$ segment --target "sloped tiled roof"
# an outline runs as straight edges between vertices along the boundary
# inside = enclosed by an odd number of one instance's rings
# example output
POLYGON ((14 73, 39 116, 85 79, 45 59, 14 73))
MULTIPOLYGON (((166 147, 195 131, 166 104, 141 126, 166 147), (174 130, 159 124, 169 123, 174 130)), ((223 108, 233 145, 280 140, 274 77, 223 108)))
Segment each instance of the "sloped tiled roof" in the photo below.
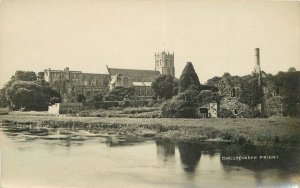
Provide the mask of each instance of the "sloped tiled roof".
POLYGON ((121 74, 132 76, 149 76, 154 77, 160 75, 160 72, 159 71, 149 70, 145 70, 129 69, 125 69, 111 68, 107 68, 110 75, 114 75, 121 74))

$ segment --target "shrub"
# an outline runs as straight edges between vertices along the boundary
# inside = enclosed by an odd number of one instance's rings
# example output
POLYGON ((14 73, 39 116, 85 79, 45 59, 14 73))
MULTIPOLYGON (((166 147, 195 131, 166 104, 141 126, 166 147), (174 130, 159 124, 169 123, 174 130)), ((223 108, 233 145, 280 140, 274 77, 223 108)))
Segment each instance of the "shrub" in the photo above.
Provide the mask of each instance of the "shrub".
POLYGON ((195 104, 187 101, 181 100, 175 99, 177 100, 171 100, 163 104, 162 109, 161 115, 162 117, 175 118, 196 118, 197 116, 196 107, 195 109, 195 104))
POLYGON ((260 112, 258 109, 254 108, 249 108, 245 109, 246 110, 240 112, 239 114, 241 117, 248 118, 252 118, 259 117, 261 113, 260 112))
POLYGON ((169 99, 173 96, 174 78, 173 76, 169 75, 160 75, 162 76, 158 76, 152 83, 151 86, 156 96, 157 96, 161 99, 169 99))
POLYGON ((224 108, 220 108, 219 111, 219 117, 222 118, 234 118, 235 117, 232 111, 228 109, 224 108))
POLYGON ((134 95, 134 90, 135 89, 131 88, 118 87, 116 88, 111 91, 105 96, 104 96, 103 100, 106 101, 121 101, 125 99, 132 99, 134 95))

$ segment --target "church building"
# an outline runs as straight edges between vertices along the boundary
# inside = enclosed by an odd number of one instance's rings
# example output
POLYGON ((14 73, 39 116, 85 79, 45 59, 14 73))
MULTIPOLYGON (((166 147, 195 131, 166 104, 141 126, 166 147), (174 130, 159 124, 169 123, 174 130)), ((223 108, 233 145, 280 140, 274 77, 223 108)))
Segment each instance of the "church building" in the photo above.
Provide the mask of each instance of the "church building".
POLYGON ((49 82, 51 87, 60 93, 64 102, 75 102, 78 95, 83 95, 87 101, 92 100, 94 96, 100 93, 105 92, 112 90, 117 87, 134 88, 136 98, 147 99, 152 97, 153 93, 151 86, 152 81, 158 76, 162 74, 168 74, 173 76, 175 75, 174 58, 174 53, 164 52, 155 53, 155 63, 154 70, 125 69, 119 68, 110 68, 106 66, 108 74, 100 74, 84 73, 80 71, 70 71, 68 67, 63 70, 56 70, 48 69, 44 70, 44 77, 45 81, 49 82))

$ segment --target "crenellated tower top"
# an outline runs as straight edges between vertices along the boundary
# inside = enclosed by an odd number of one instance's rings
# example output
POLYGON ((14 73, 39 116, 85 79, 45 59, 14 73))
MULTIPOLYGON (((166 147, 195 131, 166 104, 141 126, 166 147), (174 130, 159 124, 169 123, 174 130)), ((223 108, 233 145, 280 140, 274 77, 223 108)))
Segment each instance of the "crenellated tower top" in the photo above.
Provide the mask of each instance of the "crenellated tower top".
POLYGON ((160 72, 162 74, 166 74, 170 75, 175 76, 174 58, 174 53, 175 52, 171 53, 167 51, 164 51, 160 52, 156 52, 155 55, 155 70, 160 72))

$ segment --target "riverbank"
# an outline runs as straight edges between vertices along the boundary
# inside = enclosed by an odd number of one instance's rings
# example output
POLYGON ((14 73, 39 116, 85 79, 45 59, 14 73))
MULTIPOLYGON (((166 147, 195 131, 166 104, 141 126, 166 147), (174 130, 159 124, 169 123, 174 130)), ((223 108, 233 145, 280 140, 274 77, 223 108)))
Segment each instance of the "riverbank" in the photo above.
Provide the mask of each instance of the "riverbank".
POLYGON ((30 125, 45 128, 51 128, 56 127, 86 129, 96 133, 99 132, 107 132, 111 134, 122 135, 153 137, 157 139, 167 139, 176 142, 192 142, 194 143, 206 141, 217 142, 230 142, 242 144, 246 144, 270 146, 278 145, 281 146, 294 145, 299 145, 300 141, 300 119, 290 118, 241 119, 243 118, 231 119, 175 119, 153 118, 111 118, 89 117, 77 117, 55 116, 27 116, 1 115, 0 120, 5 124, 17 124, 22 126, 26 126, 30 125))

